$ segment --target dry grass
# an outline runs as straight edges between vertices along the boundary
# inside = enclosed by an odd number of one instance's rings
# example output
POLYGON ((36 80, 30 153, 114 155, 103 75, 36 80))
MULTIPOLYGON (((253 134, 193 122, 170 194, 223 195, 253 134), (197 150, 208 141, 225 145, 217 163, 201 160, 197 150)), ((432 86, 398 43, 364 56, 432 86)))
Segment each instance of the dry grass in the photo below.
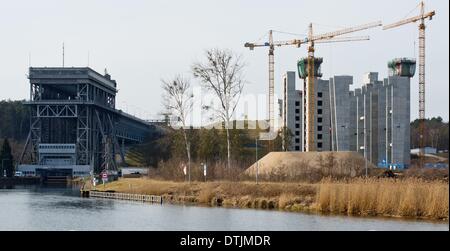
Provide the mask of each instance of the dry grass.
POLYGON ((317 191, 317 184, 297 183, 273 183, 265 182, 257 185, 253 182, 232 182, 228 181, 208 182, 191 182, 191 184, 184 182, 178 182, 148 179, 144 178, 136 179, 127 179, 125 178, 118 181, 106 184, 106 186, 101 185, 97 186, 97 190, 113 190, 119 192, 158 195, 163 196, 166 201, 177 202, 192 202, 210 205, 219 205, 248 208, 269 208, 292 209, 291 207, 296 204, 301 204, 306 207, 312 205, 317 191))
POLYGON ((383 215, 409 217, 440 219, 448 219, 449 211, 449 188, 448 183, 439 181, 426 181, 418 179, 406 179, 402 180, 382 179, 352 179, 351 182, 324 180, 320 185, 317 197, 317 209, 322 212, 355 215, 383 215))
POLYGON ((327 179, 315 184, 307 183, 296 183, 262 182, 258 185, 253 182, 231 182, 227 181, 209 182, 179 182, 156 180, 142 178, 138 179, 124 179, 96 187, 100 190, 114 190, 118 192, 159 195, 163 196, 165 201, 177 203, 196 203, 213 206, 224 206, 244 208, 255 208, 276 209, 294 211, 317 211, 327 213, 370 216, 378 215, 438 219, 448 219, 449 207, 449 190, 448 183, 440 181, 426 181, 418 179, 351 179, 347 181, 338 181, 327 179))
POLYGON ((279 208, 284 209, 288 208, 287 207, 291 206, 297 202, 295 194, 289 193, 284 193, 279 196, 278 204, 279 208))

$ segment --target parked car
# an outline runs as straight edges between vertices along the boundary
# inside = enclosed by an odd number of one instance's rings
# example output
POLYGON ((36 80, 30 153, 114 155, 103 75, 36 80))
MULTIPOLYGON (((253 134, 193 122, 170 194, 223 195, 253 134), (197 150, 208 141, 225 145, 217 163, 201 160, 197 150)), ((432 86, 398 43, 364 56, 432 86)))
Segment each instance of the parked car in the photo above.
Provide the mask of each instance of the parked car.
POLYGON ((15 173, 15 177, 23 177, 24 176, 22 172, 20 171, 16 171, 15 173))

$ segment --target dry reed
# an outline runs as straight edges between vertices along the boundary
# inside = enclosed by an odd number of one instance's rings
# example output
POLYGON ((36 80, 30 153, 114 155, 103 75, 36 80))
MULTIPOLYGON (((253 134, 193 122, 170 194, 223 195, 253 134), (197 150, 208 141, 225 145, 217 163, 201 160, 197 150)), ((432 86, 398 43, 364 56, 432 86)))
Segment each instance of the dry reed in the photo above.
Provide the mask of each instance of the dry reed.
POLYGON ((354 215, 363 215, 368 216, 383 215, 409 217, 441 219, 448 219, 449 211, 449 188, 448 183, 440 181, 426 181, 412 178, 410 179, 397 180, 389 179, 353 179, 349 181, 333 181, 328 179, 321 182, 318 191, 316 201, 318 210, 328 213, 336 213, 354 215))

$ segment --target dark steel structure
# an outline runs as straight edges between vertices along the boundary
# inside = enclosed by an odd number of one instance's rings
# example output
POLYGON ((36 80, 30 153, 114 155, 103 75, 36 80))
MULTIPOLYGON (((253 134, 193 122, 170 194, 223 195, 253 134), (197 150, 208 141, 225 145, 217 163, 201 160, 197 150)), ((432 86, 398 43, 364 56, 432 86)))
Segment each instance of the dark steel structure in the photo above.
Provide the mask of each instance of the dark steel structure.
POLYGON ((155 124, 150 123, 116 109, 115 99, 117 92, 117 84, 106 71, 104 75, 100 74, 88 67, 72 68, 65 67, 37 68, 31 67, 29 71, 30 89, 30 100, 24 103, 30 107, 31 114, 30 129, 27 141, 21 157, 21 162, 27 153, 31 155, 32 165, 43 165, 54 164, 61 165, 88 166, 96 173, 106 170, 117 170, 116 156, 120 155, 121 162, 125 164, 124 145, 139 143, 143 141, 146 135, 157 129, 155 124), (62 154, 70 147, 74 148, 72 161, 68 160, 70 156, 62 154), (53 148, 53 152, 48 150, 53 148))

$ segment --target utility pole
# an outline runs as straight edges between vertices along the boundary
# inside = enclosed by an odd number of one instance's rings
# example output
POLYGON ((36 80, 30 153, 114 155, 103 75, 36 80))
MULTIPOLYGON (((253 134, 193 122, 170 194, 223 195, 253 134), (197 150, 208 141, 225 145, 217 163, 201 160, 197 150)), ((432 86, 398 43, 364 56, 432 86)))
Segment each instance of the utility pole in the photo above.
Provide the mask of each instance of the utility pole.
POLYGON ((64 63, 65 63, 64 61, 65 57, 64 59, 65 55, 65 52, 64 43, 63 41, 62 50, 62 66, 64 69, 64 63))
POLYGON ((256 184, 258 184, 258 175, 259 169, 258 171, 259 167, 258 154, 258 139, 256 136, 255 141, 256 145, 255 143, 256 162, 256 184))
POLYGON ((368 175, 368 168, 367 161, 368 163, 367 145, 367 117, 366 104, 367 106, 366 97, 368 89, 367 91, 367 88, 364 94, 364 100, 363 98, 364 104, 364 122, 363 120, 364 125, 363 129, 364 139, 364 149, 365 167, 365 176, 367 179, 368 175))

